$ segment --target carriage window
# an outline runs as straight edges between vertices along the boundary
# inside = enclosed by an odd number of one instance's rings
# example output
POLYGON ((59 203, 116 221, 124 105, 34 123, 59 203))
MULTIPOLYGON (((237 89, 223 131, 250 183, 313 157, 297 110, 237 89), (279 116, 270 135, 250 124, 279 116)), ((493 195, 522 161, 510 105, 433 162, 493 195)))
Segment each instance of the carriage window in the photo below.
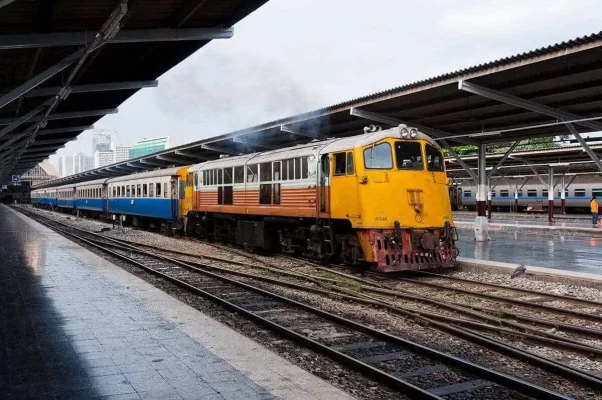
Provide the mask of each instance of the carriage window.
POLYGON ((168 195, 168 184, 166 183, 164 183, 164 190, 163 197, 166 198, 172 198, 170 197, 172 196, 168 195))
POLYGON ((126 185, 126 197, 129 197, 127 198, 131 197, 130 186, 128 185, 126 185))
POLYGON ((273 204, 280 204, 280 183, 275 183, 273 186, 273 204))
POLYGON ((196 173, 194 175, 194 186, 197 187, 198 187, 199 183, 199 175, 200 174, 196 173))
POLYGON ((509 197, 509 191, 507 190, 500 190, 500 196, 503 197, 509 197))
POLYGON ((273 180, 277 181, 280 180, 281 180, 281 162, 279 161, 275 161, 277 162, 273 162, 273 180))
POLYGON ((412 142, 395 142, 395 152, 397 163, 397 168, 401 170, 424 170, 422 152, 420 143, 412 142))
POLYGON ((143 189, 142 196, 144 197, 148 197, 148 193, 147 184, 143 184, 143 189))
POLYGON ((303 179, 307 179, 308 177, 308 158, 306 157, 302 157, 301 160, 301 172, 302 170, 301 178, 303 179))
POLYGON ((234 168, 234 183, 244 183, 244 168, 243 166, 239 166, 234 168))
POLYGON ((347 152, 347 175, 353 175, 354 173, 354 168, 353 153, 351 152, 347 152))
POLYGON ((159 198, 161 197, 161 183, 157 183, 155 184, 156 190, 156 197, 159 198))
POLYGON ((537 190, 533 189, 529 189, 528 191, 527 189, 527 197, 537 197, 537 190))
POLYGON ((444 160, 443 156, 440 151, 431 145, 427 143, 425 150, 426 150, 427 168, 430 171, 444 171, 444 160))
POLYGON ((517 197, 523 197, 523 192, 524 191, 520 190, 519 189, 517 197))
POLYGON ((597 188, 593 188, 595 189, 592 189, 592 195, 595 195, 597 197, 602 197, 602 189, 597 188))
POLYGON ((263 163, 261 164, 260 165, 260 181, 263 182, 267 182, 272 181, 272 163, 263 163))
MULTIPOLYGON (((567 188, 565 191, 565 197, 568 197, 569 196, 569 192, 567 188)), ((561 193, 560 189, 557 193, 557 196, 560 197, 561 197, 561 193)), ((596 190, 595 188, 594 191, 596 190)), ((602 189, 601 192, 602 194, 602 189)))
POLYGON ((346 153, 336 153, 338 154, 334 154, 334 167, 335 165, 334 171, 335 169, 334 175, 337 176, 341 176, 346 175, 346 162, 347 164, 346 156, 347 158, 346 153))
POLYGON ((148 196, 152 198, 153 196, 154 198, 154 190, 153 190, 154 188, 152 183, 150 183, 148 187, 148 196))
POLYGON ((465 198, 469 198, 472 197, 472 192, 470 191, 465 190, 463 193, 463 197, 465 198))
POLYGON ((364 150, 364 160, 365 168, 370 169, 387 169, 392 168, 392 161, 391 148, 389 143, 381 143, 381 144, 369 147, 364 150))
POLYGON ((282 169, 281 180, 287 180, 288 178, 288 160, 283 160, 282 163, 282 169))
POLYGON ((220 169, 217 169, 217 184, 221 185, 223 182, 223 171, 220 167, 220 169))
POLYGON ((142 197, 141 184, 137 184, 137 197, 142 197))
POLYGON ((287 159, 288 167, 288 180, 294 180, 294 159, 289 159, 288 161, 287 159))
POLYGON ((294 177, 295 180, 301 179, 301 159, 299 158, 295 158, 294 161, 295 172, 294 177))
POLYGON ((115 197, 121 197, 121 187, 119 186, 117 187, 116 188, 116 192, 117 196, 115 197))
POLYGON ((575 189, 574 192, 574 196, 577 197, 585 197, 586 193, 586 190, 584 189, 575 189))
POLYGON ((494 190, 490 192, 491 196, 492 197, 496 197, 496 191, 494 190))
POLYGON ((117 190, 116 189, 118 188, 114 187, 112 189, 112 198, 115 198, 117 194, 117 190))
POLYGON ((548 189, 543 189, 542 192, 542 196, 547 197, 548 195, 548 189))
POLYGON ((231 168, 225 168, 223 171, 223 183, 226 184, 232 184, 233 182, 232 171, 234 170, 231 168))
POLYGON ((248 165, 247 168, 247 183, 256 182, 258 182, 258 164, 254 164, 252 165, 248 165))

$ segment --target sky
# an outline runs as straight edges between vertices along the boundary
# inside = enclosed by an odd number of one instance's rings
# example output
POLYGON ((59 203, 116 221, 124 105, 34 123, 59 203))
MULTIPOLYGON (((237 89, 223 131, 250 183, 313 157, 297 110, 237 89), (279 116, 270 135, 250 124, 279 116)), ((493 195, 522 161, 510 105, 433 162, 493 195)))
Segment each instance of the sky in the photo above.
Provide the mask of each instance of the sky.
MULTIPOLYGON (((95 129, 114 132, 122 145, 132 145, 136 140, 169 135, 172 147, 319 108, 463 68, 601 31, 599 0, 372 0, 368 2, 357 0, 272 0, 236 25, 233 38, 213 41, 160 77, 158 87, 141 90, 121 105, 118 114, 105 116, 95 124, 95 129)), ((57 153, 65 156, 81 150, 91 155, 92 131, 87 131, 57 153)), ((55 154, 49 160, 58 166, 55 154)))

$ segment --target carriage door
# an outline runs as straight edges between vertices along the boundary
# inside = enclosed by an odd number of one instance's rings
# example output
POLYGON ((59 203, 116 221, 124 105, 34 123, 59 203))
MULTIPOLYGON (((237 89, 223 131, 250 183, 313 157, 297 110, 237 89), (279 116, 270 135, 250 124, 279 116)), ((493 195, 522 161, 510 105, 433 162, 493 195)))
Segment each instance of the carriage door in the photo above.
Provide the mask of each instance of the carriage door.
POLYGON ((178 198, 180 197, 178 193, 178 178, 177 176, 175 177, 171 177, 170 184, 171 207, 170 211, 171 219, 174 220, 177 218, 178 208, 178 198))
POLYGON ((322 216, 321 213, 329 213, 329 204, 328 189, 329 185, 330 165, 330 159, 328 154, 323 154, 320 159, 319 174, 319 187, 318 194, 319 200, 317 204, 318 210, 318 215, 323 217, 327 217, 327 215, 322 216))

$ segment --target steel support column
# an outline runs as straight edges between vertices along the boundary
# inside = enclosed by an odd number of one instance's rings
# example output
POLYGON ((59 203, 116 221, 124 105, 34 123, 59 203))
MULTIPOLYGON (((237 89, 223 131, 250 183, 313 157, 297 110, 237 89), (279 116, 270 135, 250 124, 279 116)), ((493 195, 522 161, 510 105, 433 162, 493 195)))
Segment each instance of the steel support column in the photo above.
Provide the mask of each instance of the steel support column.
POLYGON ((486 160, 486 144, 480 144, 478 148, 478 177, 477 200, 477 216, 486 216, 487 185, 486 160))
POLYGON ((550 166, 549 170, 548 185, 548 219, 550 224, 554 224, 554 172, 553 167, 550 166))
POLYGON ((561 178, 560 187, 561 191, 560 195, 561 203, 561 207, 560 211, 562 215, 566 215, 566 210, 565 206, 566 200, 565 201, 566 196, 565 191, 565 175, 563 174, 561 178))
POLYGON ((462 159, 452 147, 448 144, 446 140, 441 140, 440 142, 443 146, 454 158, 462 167, 469 175, 473 180, 475 184, 478 184, 478 179, 477 175, 462 159))

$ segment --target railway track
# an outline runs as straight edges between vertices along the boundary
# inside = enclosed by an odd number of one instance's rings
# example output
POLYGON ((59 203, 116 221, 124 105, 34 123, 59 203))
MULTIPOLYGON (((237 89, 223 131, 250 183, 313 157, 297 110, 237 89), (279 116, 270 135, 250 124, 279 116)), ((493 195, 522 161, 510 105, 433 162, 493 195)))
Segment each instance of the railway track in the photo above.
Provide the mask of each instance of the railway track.
POLYGON ((214 267, 197 263, 196 265, 127 244, 48 219, 44 221, 37 214, 32 217, 63 234, 163 278, 185 290, 209 299, 233 311, 273 330, 300 344, 337 361, 376 380, 386 384, 413 398, 439 399, 444 398, 484 398, 509 399, 522 398, 563 399, 568 397, 517 378, 401 338, 311 306, 273 292, 232 278, 227 273, 210 271, 214 267))

